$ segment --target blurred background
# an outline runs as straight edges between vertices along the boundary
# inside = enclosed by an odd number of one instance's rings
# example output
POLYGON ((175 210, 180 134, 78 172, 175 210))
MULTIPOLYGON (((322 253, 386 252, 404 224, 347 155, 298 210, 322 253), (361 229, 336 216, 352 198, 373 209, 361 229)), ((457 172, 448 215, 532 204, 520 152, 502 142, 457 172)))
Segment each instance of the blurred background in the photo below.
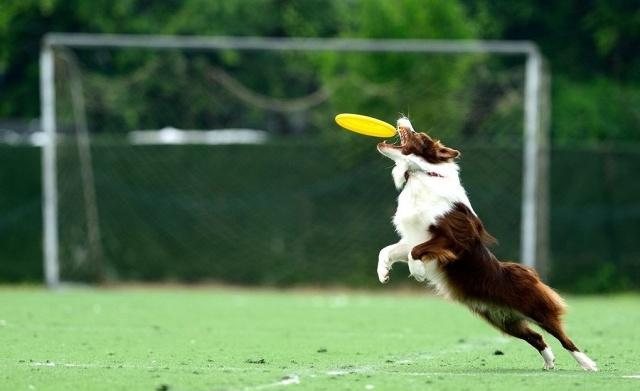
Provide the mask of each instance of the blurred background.
MULTIPOLYGON (((205 282, 278 286, 298 285, 376 287, 375 269, 379 249, 397 240, 390 219, 394 211, 396 194, 390 178, 390 163, 375 153, 376 140, 343 132, 332 121, 337 112, 364 113, 392 122, 402 113, 410 116, 416 127, 463 151, 462 178, 477 212, 500 243, 494 250, 503 259, 518 259, 520 252, 523 120, 525 57, 484 54, 291 52, 229 49, 212 51, 88 48, 60 48, 55 55, 58 205, 61 278, 73 282, 125 282, 134 281, 205 282)), ((560 290, 587 293, 640 289, 640 180, 640 8, 637 1, 560 1, 380 0, 105 1, 3 0, 0 6, 0 282, 43 282, 40 92, 38 60, 43 37, 49 32, 232 36, 407 39, 531 40, 546 59, 542 114, 549 128, 549 168, 541 186, 549 190, 545 203, 545 278, 560 290)), ((400 265, 391 284, 401 287, 409 283, 400 265)))

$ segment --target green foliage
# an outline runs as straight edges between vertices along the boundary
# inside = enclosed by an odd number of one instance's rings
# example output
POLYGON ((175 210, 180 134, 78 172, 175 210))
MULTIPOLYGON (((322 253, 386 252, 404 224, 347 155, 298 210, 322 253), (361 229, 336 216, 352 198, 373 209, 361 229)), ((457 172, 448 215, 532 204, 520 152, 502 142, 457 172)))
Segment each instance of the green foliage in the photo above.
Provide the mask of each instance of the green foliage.
MULTIPOLYGON (((90 127, 97 131, 121 132, 133 129, 160 128, 169 125, 185 128, 207 128, 213 126, 252 127, 278 133, 317 133, 327 128, 327 120, 337 112, 352 111, 388 118, 390 108, 411 115, 415 121, 439 128, 442 135, 459 135, 464 129, 481 128, 483 122, 474 116, 474 126, 469 126, 468 114, 485 90, 476 91, 470 80, 477 78, 486 61, 483 56, 394 54, 274 53, 229 50, 215 53, 157 52, 105 50, 87 50, 76 54, 59 52, 58 86, 60 105, 64 105, 60 117, 71 128, 72 111, 65 88, 74 75, 69 66, 70 61, 80 70, 90 127), (241 87, 271 99, 304 97, 323 92, 331 96, 330 104, 302 112, 283 113, 245 104, 221 78, 230 78, 241 87)), ((392 37, 471 38, 475 34, 473 25, 457 2, 433 0, 426 5, 419 1, 404 1, 399 8, 384 1, 351 2, 329 2, 322 10, 334 16, 310 23, 307 34, 333 34, 352 37, 392 37), (339 32, 332 32, 328 26, 333 26, 339 32)), ((247 20, 241 27, 254 26, 252 31, 231 30, 234 34, 293 35, 288 30, 297 31, 295 21, 310 18, 314 2, 255 2, 251 15, 243 14, 252 3, 222 3, 214 5, 197 14, 202 5, 199 1, 185 2, 175 16, 169 17, 166 33, 197 33, 220 34, 230 21, 247 20), (257 18, 270 7, 282 9, 285 15, 274 18, 257 18), (284 31, 272 32, 277 25, 284 31), (221 25, 210 21, 222 20, 221 25)), ((492 105, 483 105, 487 112, 492 112, 492 105)))
POLYGON ((272 36, 289 36, 302 34, 330 36, 336 35, 337 1, 326 2, 317 0, 303 1, 259 0, 235 1, 210 1, 202 0, 149 2, 132 0, 116 1, 102 0, 92 1, 74 0, 64 1, 8 0, 0 13, 0 89, 2 95, 0 102, 0 117, 34 117, 38 115, 38 56, 41 38, 47 32, 137 33, 158 34, 243 35, 272 36))
POLYGON ((592 144, 604 141, 640 141, 640 85, 627 85, 602 77, 585 82, 576 81, 562 76, 556 76, 553 83, 554 97, 552 108, 552 115, 554 119, 552 130, 552 138, 557 145, 573 145, 581 143, 587 143, 592 144))
MULTIPOLYGON (((428 124, 438 127, 444 134, 461 129, 469 109, 468 94, 464 94, 467 79, 477 58, 461 56, 453 57, 446 55, 422 57, 421 56, 395 54, 351 54, 347 56, 338 56, 324 67, 323 77, 329 84, 339 86, 334 93, 335 99, 332 103, 336 112, 364 112, 374 116, 384 117, 389 107, 394 107, 406 114, 410 114, 416 123, 428 124)), ((372 38, 471 38, 475 36, 474 22, 466 17, 464 10, 458 3, 440 0, 391 2, 383 0, 356 2, 354 9, 342 13, 345 20, 341 36, 372 38), (355 14, 359 17, 351 18, 355 14)))
POLYGON ((345 26, 341 30, 343 36, 367 38, 420 38, 443 39, 470 38, 476 35, 475 24, 465 15, 465 10, 457 1, 435 0, 403 0, 392 2, 381 0, 370 0, 354 2, 352 9, 346 9, 341 12, 342 22, 345 26))
POLYGON ((640 82, 640 59, 637 55, 637 49, 640 45, 640 9, 636 0, 564 0, 546 4, 536 0, 503 1, 481 0, 463 0, 473 17, 481 24, 481 37, 486 38, 517 39, 533 40, 540 45, 544 54, 550 59, 553 72, 568 76, 590 79, 597 75, 605 75, 621 80, 640 82))
MULTIPOLYGON (((640 41, 640 9, 634 0, 611 1, 605 0, 563 0, 546 7, 533 0, 505 2, 487 1, 405 0, 401 1, 277 0, 215 1, 200 0, 149 2, 131 0, 115 1, 6 0, 0 15, 0 117, 34 117, 38 115, 37 59, 40 39, 47 31, 114 33, 292 36, 326 36, 381 38, 466 38, 527 39, 536 41, 550 61, 552 72, 562 85, 553 88, 553 102, 558 105, 552 117, 554 139, 562 143, 578 140, 640 140, 635 102, 627 105, 628 109, 610 110, 594 104, 610 96, 625 102, 625 98, 637 99, 640 76, 640 58, 636 54, 640 41), (611 78, 619 80, 620 87, 607 80, 611 78), (583 114, 579 119, 574 113, 577 108, 583 114), (589 117, 591 125, 579 124, 589 117)), ((370 96, 363 105, 352 108, 377 115, 382 101, 394 103, 399 111, 410 112, 422 123, 433 121, 434 101, 446 120, 434 125, 450 124, 453 129, 465 112, 465 103, 459 107, 454 103, 469 101, 468 91, 451 97, 438 98, 442 91, 461 91, 469 66, 469 60, 428 59, 421 64, 398 57, 341 59, 328 57, 321 60, 309 60, 311 64, 321 63, 324 68, 320 75, 326 83, 344 75, 343 67, 358 73, 336 90, 342 98, 338 103, 347 108, 353 94, 368 90, 362 79, 370 82, 370 96), (408 80, 399 85, 389 82, 388 75, 399 70, 406 72, 408 80), (387 96, 376 94, 383 89, 387 96)), ((274 96, 279 96, 277 78, 282 79, 282 85, 290 85, 289 79, 299 79, 292 66, 268 62, 261 65, 260 76, 269 81, 274 96)), ((250 63, 259 59, 238 58, 236 54, 237 75, 250 86, 259 87, 260 80, 250 63)), ((313 91, 317 84, 309 74, 303 74, 301 79, 308 80, 300 95, 313 91)), ((116 64, 113 72, 125 72, 126 64, 116 64)), ((229 65, 233 53, 222 57, 222 63, 229 65)), ((134 105, 126 117, 136 116, 134 109, 145 109, 134 105)), ((197 109, 199 102, 190 100, 197 109)), ((287 123, 281 117, 276 123, 287 123)), ((140 80, 144 85, 152 80, 140 80)))
POLYGON ((563 0, 545 4, 535 0, 504 1, 482 0, 463 0, 472 18, 479 24, 480 38, 532 40, 536 42, 549 61, 552 75, 552 110, 551 124, 553 141, 565 145, 573 143, 597 143, 603 141, 627 141, 640 142, 640 101, 640 57, 637 52, 640 45, 640 8, 636 0, 563 0))

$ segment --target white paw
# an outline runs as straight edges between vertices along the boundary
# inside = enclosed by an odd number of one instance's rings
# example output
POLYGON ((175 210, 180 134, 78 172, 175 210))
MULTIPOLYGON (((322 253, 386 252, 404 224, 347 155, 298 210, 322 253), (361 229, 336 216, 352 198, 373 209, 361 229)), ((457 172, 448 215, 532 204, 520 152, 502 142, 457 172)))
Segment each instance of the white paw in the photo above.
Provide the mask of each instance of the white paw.
POLYGON ((392 269, 388 266, 389 264, 389 253, 386 247, 380 251, 378 261, 377 272, 379 280, 383 284, 388 282, 389 278, 389 271, 392 269))
POLYGON ((380 282, 384 284, 388 282, 389 280, 389 271, 391 270, 383 266, 378 266, 377 272, 378 276, 380 282))
POLYGON ((555 368, 555 358, 551 349, 551 348, 547 347, 541 351, 540 352, 545 362, 543 368, 545 370, 551 370, 555 368))
POLYGON ((410 270, 410 275, 414 277, 417 281, 422 282, 426 280, 427 276, 426 269, 424 263, 420 260, 414 260, 410 259, 408 262, 409 272, 410 270))
POLYGON ((595 362, 591 361, 590 363, 581 363, 581 367, 586 371, 590 371, 597 372, 598 370, 597 366, 595 362))
POLYGON ((572 355, 583 369, 586 371, 598 371, 598 369, 596 363, 592 360, 585 354, 581 352, 571 352, 572 355))

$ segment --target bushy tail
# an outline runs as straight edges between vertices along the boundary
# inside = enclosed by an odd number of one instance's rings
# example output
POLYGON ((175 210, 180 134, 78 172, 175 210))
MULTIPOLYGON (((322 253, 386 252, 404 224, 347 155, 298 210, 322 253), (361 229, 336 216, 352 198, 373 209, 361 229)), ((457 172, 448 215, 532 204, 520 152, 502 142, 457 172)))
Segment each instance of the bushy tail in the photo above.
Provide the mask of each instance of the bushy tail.
POLYGON ((556 309, 558 314, 560 315, 565 313, 567 309, 567 305, 563 298, 554 290, 552 288, 541 282, 540 281, 541 289, 547 298, 551 303, 548 303, 556 309))

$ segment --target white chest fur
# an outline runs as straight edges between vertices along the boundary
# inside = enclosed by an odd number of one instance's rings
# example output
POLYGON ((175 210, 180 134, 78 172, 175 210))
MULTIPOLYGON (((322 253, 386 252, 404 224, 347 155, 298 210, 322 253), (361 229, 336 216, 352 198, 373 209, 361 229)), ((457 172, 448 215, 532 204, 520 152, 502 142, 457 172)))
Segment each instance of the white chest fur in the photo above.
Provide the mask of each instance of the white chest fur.
MULTIPOLYGON (((463 202, 468 204, 468 200, 456 177, 453 181, 450 179, 430 176, 424 173, 412 173, 409 178, 398 198, 398 206, 393 221, 396 229, 402 238, 401 242, 406 244, 411 248, 430 239, 429 227, 437 223, 438 219, 451 210, 455 202, 463 202)), ((422 260, 413 260, 409 253, 408 261, 411 274, 419 281, 427 281, 435 289, 436 293, 446 297, 451 297, 451 293, 445 276, 438 266, 436 262, 422 262, 422 260)))
POLYGON ((422 172, 413 172, 410 176, 398 198, 398 206, 393 221, 397 231, 404 242, 414 246, 430 239, 429 227, 436 223, 438 219, 452 209, 454 203, 459 202, 469 205, 469 201, 457 177, 457 171, 454 178, 448 177, 443 178, 430 176, 422 172))
POLYGON ((437 219, 451 209, 451 203, 430 191, 419 183, 419 178, 410 178, 405 187, 398 197, 398 206, 393 221, 396 228, 403 241, 413 246, 427 241, 430 237, 428 230, 430 226, 436 223, 437 219))

